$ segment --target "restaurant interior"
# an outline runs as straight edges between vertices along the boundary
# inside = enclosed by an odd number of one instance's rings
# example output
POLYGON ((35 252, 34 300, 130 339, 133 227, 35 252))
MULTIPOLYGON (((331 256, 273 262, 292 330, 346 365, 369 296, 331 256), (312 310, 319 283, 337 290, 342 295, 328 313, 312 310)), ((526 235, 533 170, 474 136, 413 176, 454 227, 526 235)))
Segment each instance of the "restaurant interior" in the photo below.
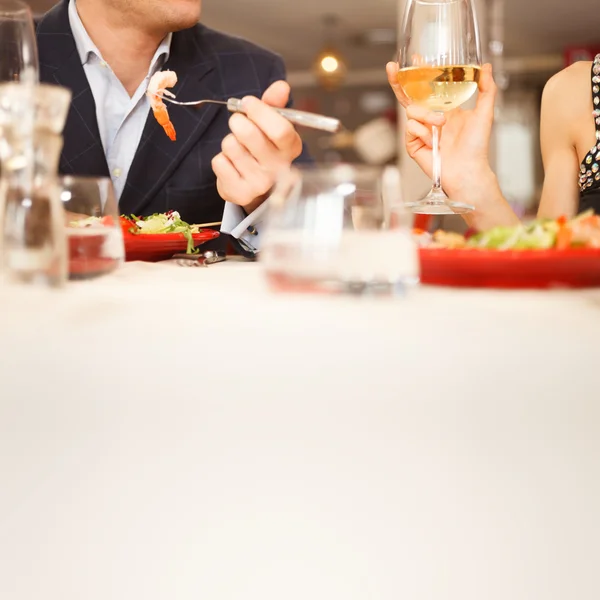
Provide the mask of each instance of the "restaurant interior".
MULTIPOLYGON (((305 110, 337 115, 349 131, 332 138, 309 130, 303 134, 312 154, 319 161, 347 161, 380 164, 400 160, 406 170, 406 194, 408 198, 420 196, 427 189, 428 181, 412 165, 398 141, 393 145, 400 150, 393 154, 391 135, 382 119, 401 128, 397 114, 397 104, 386 80, 384 64, 395 58, 399 23, 405 0, 378 0, 367 2, 360 0, 309 0, 299 3, 270 0, 218 1, 203 0, 203 23, 220 30, 246 38, 280 54, 285 60, 296 106, 305 110), (329 53, 340 60, 340 70, 328 75, 318 63, 329 53)), ((477 0, 477 8, 485 59, 494 62, 503 93, 502 104, 498 107, 493 160, 503 191, 520 214, 535 214, 543 180, 539 140, 539 114, 542 91, 547 80, 573 61, 592 60, 600 48, 596 21, 590 17, 595 11, 594 0, 577 0, 576 7, 562 0, 477 0)), ((28 0, 35 14, 41 15, 54 4, 53 0, 28 0)))
MULTIPOLYGON (((2 38, 24 15, 16 0, 0 0, 0 408, 0 600, 598 600, 600 596, 600 216, 589 210, 537 216, 545 176, 540 147, 540 105, 546 83, 567 66, 600 55, 597 0, 202 0, 202 24, 259 45, 284 58, 295 109, 311 114, 285 112, 285 102, 252 103, 245 93, 268 89, 259 67, 278 58, 213 33, 202 37, 226 46, 212 65, 192 53, 201 36, 177 31, 170 40, 171 58, 179 52, 179 86, 152 85, 160 69, 129 90, 90 85, 105 60, 78 59, 69 32, 49 30, 42 17, 56 0, 28 0, 34 23, 18 76, 3 77, 7 55, 24 40, 2 38), (386 64, 402 56, 404 73, 439 70, 474 93, 462 108, 475 108, 480 63, 491 62, 498 87, 488 159, 500 187, 468 188, 476 178, 445 154, 439 175, 435 152, 436 128, 421 117, 432 140, 428 175, 406 149, 407 117, 386 77, 386 64), (113 160, 103 133, 111 99, 137 102, 117 150, 130 157, 128 177, 113 160), (419 37, 434 47, 442 36, 474 59, 437 63, 410 45, 419 37), (416 4, 436 15, 417 35, 411 28, 416 4), (176 101, 213 100, 227 106, 178 107, 176 101), (445 5, 461 6, 460 28, 443 10, 445 5), (231 69, 238 48, 244 48, 244 69, 231 69), (31 49, 36 45, 46 54, 37 64, 31 49), (297 131, 314 161, 306 160, 297 131)), ((597 143, 567 186, 600 186, 600 73, 599 61, 589 82, 590 113, 583 118, 593 140, 592 85, 596 85, 597 143)), ((192 0, 88 0, 97 9, 127 5, 193 5, 192 0)))

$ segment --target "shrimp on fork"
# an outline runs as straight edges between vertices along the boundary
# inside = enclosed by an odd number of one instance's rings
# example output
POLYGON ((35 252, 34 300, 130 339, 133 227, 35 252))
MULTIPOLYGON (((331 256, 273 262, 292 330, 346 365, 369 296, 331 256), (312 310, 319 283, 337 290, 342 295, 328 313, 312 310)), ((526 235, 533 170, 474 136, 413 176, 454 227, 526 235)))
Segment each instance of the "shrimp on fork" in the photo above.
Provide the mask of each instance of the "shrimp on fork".
POLYGON ((146 94, 148 96, 153 113, 157 121, 163 128, 167 135, 172 141, 176 141, 176 134, 175 129, 170 120, 166 105, 162 100, 162 96, 175 97, 175 95, 167 89, 176 85, 177 81, 177 74, 173 71, 159 71, 153 75, 148 85, 146 94))

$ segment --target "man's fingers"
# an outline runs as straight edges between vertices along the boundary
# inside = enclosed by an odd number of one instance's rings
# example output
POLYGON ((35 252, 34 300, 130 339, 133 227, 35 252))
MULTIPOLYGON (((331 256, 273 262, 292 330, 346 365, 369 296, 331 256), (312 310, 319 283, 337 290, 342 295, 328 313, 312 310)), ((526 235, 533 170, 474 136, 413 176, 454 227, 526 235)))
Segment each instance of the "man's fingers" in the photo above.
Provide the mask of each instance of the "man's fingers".
POLYGON ((271 106, 283 108, 287 105, 290 94, 290 86, 286 81, 280 80, 273 83, 264 93, 262 97, 262 101, 271 106))
POLYGON ((228 158, 223 153, 219 153, 212 159, 211 164, 213 171, 217 178, 217 182, 222 182, 226 181, 230 187, 237 187, 243 184, 243 181, 239 173, 228 158))
POLYGON ((292 124, 282 116, 274 111, 270 106, 254 97, 247 97, 243 99, 243 103, 247 117, 258 126, 258 127, 269 139, 284 155, 290 161, 298 157, 302 150, 302 141, 292 124))
POLYGON ((233 134, 229 134, 223 139, 222 146, 222 154, 229 159, 231 163, 242 177, 246 178, 255 171, 261 168, 254 157, 250 153, 236 138, 233 134))
POLYGON ((252 121, 242 114, 237 113, 232 116, 229 121, 230 129, 237 139, 256 159, 258 163, 266 165, 276 165, 287 162, 275 146, 252 121))
POLYGON ((232 133, 224 138, 222 145, 222 153, 230 161, 249 188, 256 192, 253 196, 257 196, 266 192, 273 184, 273 175, 259 164, 254 156, 250 152, 232 133))
POLYGON ((243 207, 250 205, 255 198, 262 192, 254 190, 253 183, 241 175, 239 171, 241 168, 239 164, 235 166, 229 158, 221 152, 212 159, 212 167, 217 179, 217 189, 220 195, 224 200, 235 203, 243 207))

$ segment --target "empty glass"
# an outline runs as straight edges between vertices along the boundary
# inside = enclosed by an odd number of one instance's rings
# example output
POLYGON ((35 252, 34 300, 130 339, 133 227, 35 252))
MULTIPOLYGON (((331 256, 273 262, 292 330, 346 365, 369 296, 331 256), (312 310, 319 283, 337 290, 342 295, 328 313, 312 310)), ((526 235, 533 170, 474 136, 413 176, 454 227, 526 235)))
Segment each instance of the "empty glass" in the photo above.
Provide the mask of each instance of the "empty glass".
POLYGON ((69 279, 89 279, 111 272, 123 263, 125 253, 122 232, 119 222, 119 212, 111 180, 107 178, 81 177, 66 176, 59 180, 60 194, 65 213, 69 255, 69 279))
POLYGON ((34 84, 38 81, 39 73, 37 44, 31 11, 26 3, 15 0, 0 0, 0 82, 16 82, 34 84))
POLYGON ((391 294, 402 293, 419 279, 418 253, 412 235, 412 214, 407 211, 402 202, 400 180, 397 169, 389 167, 384 171, 371 167, 340 165, 332 168, 293 168, 281 175, 271 196, 268 221, 261 258, 271 285, 277 290, 337 292, 360 294, 391 294))

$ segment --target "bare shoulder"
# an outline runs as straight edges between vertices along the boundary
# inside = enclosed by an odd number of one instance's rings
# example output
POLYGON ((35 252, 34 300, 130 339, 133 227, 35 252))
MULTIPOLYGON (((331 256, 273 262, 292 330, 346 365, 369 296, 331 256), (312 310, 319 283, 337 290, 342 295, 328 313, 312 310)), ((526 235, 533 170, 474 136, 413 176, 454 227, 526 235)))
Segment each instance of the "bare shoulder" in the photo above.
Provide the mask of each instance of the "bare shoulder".
POLYGON ((556 109, 566 116, 570 114, 579 115, 590 106, 592 97, 591 86, 591 76, 592 62, 578 62, 564 69, 549 79, 544 89, 543 102, 544 107, 554 112, 556 109))
POLYGON ((592 62, 579 62, 563 70, 552 77, 546 84, 542 98, 541 127, 542 154, 546 155, 567 144, 575 150, 579 160, 583 159, 596 140, 594 122, 592 115, 593 108, 592 77, 592 62))

